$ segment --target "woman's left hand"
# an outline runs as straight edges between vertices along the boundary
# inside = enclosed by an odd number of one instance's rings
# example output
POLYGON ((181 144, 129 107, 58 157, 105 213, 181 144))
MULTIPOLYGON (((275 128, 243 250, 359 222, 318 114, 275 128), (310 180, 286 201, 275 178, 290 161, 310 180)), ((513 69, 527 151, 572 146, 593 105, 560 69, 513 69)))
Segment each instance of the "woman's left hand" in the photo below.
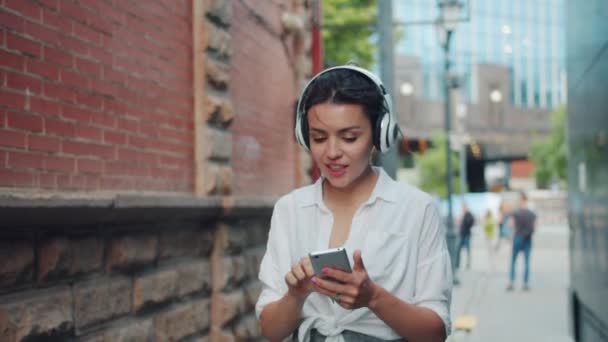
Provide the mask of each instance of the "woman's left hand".
POLYGON ((316 277, 312 279, 316 291, 333 299, 341 306, 346 309, 355 309, 363 307, 367 307, 377 291, 377 286, 369 277, 362 260, 360 250, 356 250, 353 255, 354 264, 352 269, 352 273, 344 272, 340 270, 329 268, 323 269, 324 278, 316 277))

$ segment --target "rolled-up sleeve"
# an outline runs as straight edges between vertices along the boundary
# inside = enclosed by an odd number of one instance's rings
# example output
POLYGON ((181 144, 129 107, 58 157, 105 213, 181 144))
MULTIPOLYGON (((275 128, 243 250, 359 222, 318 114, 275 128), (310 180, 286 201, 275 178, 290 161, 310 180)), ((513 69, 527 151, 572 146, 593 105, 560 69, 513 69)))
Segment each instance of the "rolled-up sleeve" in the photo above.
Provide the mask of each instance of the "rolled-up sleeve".
POLYGON ((261 262, 259 274, 259 279, 262 284, 262 290, 256 304, 255 310, 257 318, 259 319, 263 308, 268 304, 278 300, 286 293, 287 289, 284 279, 286 271, 286 267, 289 268, 289 263, 290 257, 288 245, 288 232, 289 227, 287 198, 283 197, 275 205, 272 216, 266 251, 261 262))
POLYGON ((446 336, 451 333, 451 325, 450 310, 453 279, 450 256, 447 247, 444 229, 437 206, 430 202, 425 209, 424 219, 421 234, 419 240, 418 259, 415 289, 415 305, 428 308, 432 310, 443 320, 446 331, 446 336))

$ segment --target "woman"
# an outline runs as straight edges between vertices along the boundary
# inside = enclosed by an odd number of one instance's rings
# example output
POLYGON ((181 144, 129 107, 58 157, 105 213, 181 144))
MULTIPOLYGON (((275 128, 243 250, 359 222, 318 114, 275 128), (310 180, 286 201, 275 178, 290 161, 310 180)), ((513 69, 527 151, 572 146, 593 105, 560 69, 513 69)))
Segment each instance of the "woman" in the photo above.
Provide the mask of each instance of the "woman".
POLYGON ((292 336, 301 341, 379 341, 385 340, 444 341, 450 330, 450 309, 452 278, 451 268, 440 215, 430 195, 405 184, 394 182, 382 169, 372 167, 370 161, 374 148, 385 152, 396 140, 397 124, 390 112, 388 96, 378 78, 366 70, 352 66, 343 66, 326 70, 318 75, 305 87, 298 106, 296 133, 299 143, 311 152, 312 157, 321 170, 322 176, 315 184, 298 189, 281 198, 274 207, 266 253, 261 263, 259 277, 264 286, 255 308, 264 336, 273 342, 292 336), (334 269, 323 269, 323 277, 315 276, 307 254, 311 252, 340 246, 348 250, 353 273, 347 273, 334 269))
POLYGON ((495 248, 493 245, 494 237, 496 229, 496 221, 495 221, 491 210, 487 209, 483 222, 483 226, 486 239, 489 261, 491 269, 495 269, 495 255, 494 257, 495 248))

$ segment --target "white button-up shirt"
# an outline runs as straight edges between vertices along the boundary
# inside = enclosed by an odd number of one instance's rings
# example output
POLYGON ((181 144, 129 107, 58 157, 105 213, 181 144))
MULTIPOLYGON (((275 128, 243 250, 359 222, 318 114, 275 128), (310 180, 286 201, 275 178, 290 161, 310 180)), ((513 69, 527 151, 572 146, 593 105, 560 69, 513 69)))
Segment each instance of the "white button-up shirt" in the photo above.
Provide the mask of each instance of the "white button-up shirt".
MULTIPOLYGON (((438 209, 431 196, 409 185, 392 180, 382 169, 374 168, 379 176, 371 196, 354 214, 349 235, 343 246, 347 250, 351 265, 353 265, 352 253, 357 249, 361 249, 363 262, 370 277, 373 281, 403 301, 433 310, 443 321, 448 335, 451 330, 450 311, 452 280, 451 265, 442 222, 438 209)), ((266 253, 261 262, 259 278, 264 286, 256 305, 256 312, 258 319, 264 306, 282 298, 288 290, 284 278, 294 264, 310 252, 329 248, 330 237, 333 225, 333 215, 323 202, 321 178, 315 184, 298 189, 284 196, 276 203, 272 217, 266 253)), ((367 308, 345 310, 326 296, 313 292, 305 301, 302 311, 302 320, 297 335, 300 341, 309 341, 311 329, 316 329, 328 338, 326 342, 343 340, 340 332, 349 330, 385 339, 399 339, 399 335, 367 308)))

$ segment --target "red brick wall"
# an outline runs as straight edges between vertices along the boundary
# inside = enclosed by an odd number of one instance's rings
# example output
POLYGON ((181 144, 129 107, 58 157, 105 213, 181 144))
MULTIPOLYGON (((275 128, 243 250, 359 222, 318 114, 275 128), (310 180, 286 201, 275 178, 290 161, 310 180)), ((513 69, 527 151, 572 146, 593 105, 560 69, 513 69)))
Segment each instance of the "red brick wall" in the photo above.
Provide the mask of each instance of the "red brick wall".
POLYGON ((170 1, 151 0, 144 3, 131 1, 5 0, 0 5, 0 187, 37 188, 68 190, 148 190, 190 192, 193 186, 192 143, 192 63, 191 0, 170 1))
MULTIPOLYGON (((296 157, 293 134, 293 122, 294 102, 298 95, 295 90, 293 65, 280 38, 275 33, 281 33, 280 18, 283 11, 277 4, 282 1, 245 1, 256 13, 260 14, 269 25, 266 29, 240 1, 234 1, 231 32, 234 50, 232 61, 231 82, 231 90, 235 111, 235 118, 232 126, 233 136, 233 145, 232 164, 234 169, 235 193, 272 195, 285 193, 296 185, 296 157)), ((288 48, 291 42, 288 37, 285 41, 288 48)))

